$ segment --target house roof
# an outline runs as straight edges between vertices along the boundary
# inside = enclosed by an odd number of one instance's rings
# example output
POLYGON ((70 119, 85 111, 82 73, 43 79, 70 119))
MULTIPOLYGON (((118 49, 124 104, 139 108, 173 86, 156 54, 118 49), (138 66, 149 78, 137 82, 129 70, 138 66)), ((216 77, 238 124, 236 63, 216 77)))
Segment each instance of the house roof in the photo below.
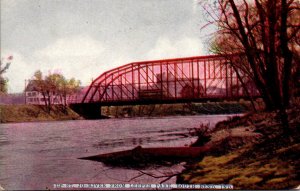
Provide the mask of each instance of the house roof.
POLYGON ((28 84, 26 85, 25 89, 26 93, 28 91, 38 91, 37 86, 36 88, 35 82, 38 80, 29 80, 28 84))

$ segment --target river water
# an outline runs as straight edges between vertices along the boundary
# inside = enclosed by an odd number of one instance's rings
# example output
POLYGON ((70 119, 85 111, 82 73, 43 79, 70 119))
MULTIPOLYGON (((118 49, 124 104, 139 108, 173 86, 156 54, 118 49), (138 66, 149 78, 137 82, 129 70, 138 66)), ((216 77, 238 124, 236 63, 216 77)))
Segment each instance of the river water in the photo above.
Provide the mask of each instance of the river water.
MULTIPOLYGON (((146 173, 158 177, 172 174, 180 172, 183 168, 182 164, 174 165, 170 167, 148 167, 142 171, 134 169, 107 166, 100 162, 83 160, 77 158, 122 150, 131 149, 139 145, 143 147, 158 147, 187 146, 191 143, 196 140, 197 137, 187 136, 188 132, 204 123, 214 127, 217 122, 227 119, 230 115, 208 115, 204 116, 177 116, 153 118, 131 118, 115 119, 93 120, 84 120, 52 122, 37 122, 1 124, 0 131, 0 185, 5 189, 12 190, 19 189, 53 189, 53 184, 66 183, 148 183, 156 184, 166 178, 157 178, 141 173, 146 173)), ((177 177, 174 177, 164 183, 175 183, 177 177)))

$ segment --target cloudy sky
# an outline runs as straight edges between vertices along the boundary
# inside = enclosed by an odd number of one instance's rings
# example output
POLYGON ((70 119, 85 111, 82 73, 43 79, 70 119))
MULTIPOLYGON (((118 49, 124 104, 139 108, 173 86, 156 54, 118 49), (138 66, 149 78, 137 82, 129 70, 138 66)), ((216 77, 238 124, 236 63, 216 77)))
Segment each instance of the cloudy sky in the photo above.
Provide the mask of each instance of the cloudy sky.
POLYGON ((1 0, 1 58, 5 60, 10 54, 14 57, 11 66, 5 75, 9 80, 9 93, 24 91, 24 81, 31 78, 34 72, 39 69, 46 74, 50 72, 60 72, 69 78, 74 77, 82 81, 82 85, 87 85, 100 74, 108 69, 131 62, 167 58, 202 55, 207 54, 207 46, 203 40, 206 35, 200 28, 205 22, 199 5, 196 0, 1 0))

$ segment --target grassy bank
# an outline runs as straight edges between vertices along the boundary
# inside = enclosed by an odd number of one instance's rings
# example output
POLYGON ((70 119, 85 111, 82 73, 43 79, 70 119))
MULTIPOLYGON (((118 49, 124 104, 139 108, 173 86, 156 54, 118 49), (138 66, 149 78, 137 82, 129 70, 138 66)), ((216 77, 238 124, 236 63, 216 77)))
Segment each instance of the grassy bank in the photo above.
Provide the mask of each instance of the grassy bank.
POLYGON ((177 183, 204 184, 232 184, 235 189, 285 189, 296 188, 300 183, 300 164, 299 160, 300 146, 300 117, 299 115, 300 111, 299 107, 295 107, 289 111, 290 130, 285 131, 280 123, 278 118, 275 113, 261 113, 253 114, 242 117, 236 117, 228 121, 217 124, 216 129, 210 135, 210 139, 204 145, 212 145, 214 149, 197 162, 192 164, 187 165, 182 174, 178 176, 177 183))
POLYGON ((63 107, 58 105, 52 106, 50 113, 49 114, 44 106, 32 105, 0 105, 0 122, 2 123, 15 122, 20 122, 41 121, 47 121, 66 120, 80 119, 80 116, 69 108, 65 109, 63 109, 63 107))

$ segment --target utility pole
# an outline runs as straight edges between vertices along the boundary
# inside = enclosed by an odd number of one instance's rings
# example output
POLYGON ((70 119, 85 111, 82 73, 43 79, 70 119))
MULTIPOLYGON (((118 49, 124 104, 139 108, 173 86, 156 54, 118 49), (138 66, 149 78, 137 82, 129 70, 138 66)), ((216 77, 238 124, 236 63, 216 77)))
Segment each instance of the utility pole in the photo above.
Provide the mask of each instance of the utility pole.
POLYGON ((26 94, 26 90, 27 80, 25 78, 25 83, 24 94, 25 100, 25 104, 27 104, 26 94))

